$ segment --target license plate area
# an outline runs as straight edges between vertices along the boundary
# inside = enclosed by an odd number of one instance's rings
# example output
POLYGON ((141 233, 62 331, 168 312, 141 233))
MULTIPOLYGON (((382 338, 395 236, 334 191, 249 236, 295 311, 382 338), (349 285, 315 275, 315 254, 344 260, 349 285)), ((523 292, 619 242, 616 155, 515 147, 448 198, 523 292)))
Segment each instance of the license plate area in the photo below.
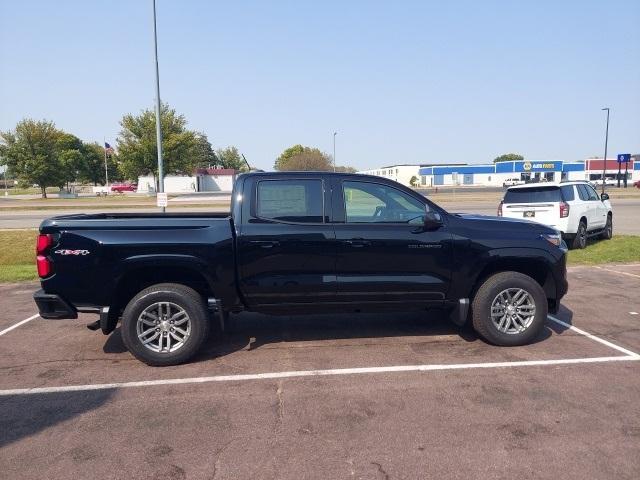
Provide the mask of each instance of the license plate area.
POLYGON ((528 211, 524 211, 523 213, 523 217, 526 218, 531 218, 535 217, 535 211, 530 210, 528 211))

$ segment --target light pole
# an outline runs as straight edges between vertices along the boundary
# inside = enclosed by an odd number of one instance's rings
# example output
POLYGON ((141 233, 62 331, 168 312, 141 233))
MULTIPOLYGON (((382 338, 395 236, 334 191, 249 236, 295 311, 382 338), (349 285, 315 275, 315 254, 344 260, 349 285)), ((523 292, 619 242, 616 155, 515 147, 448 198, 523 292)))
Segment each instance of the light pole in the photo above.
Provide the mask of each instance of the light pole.
MULTIPOLYGON (((157 42, 156 11, 156 1, 152 0, 153 14, 153 41, 154 49, 155 71, 156 106, 155 104, 156 120, 157 154, 158 158, 158 193, 164 193, 163 174, 162 140, 161 121, 161 105, 159 79, 158 55, 157 42)), ((165 211, 165 206, 161 207, 163 214, 165 211)))
POLYGON ((601 109, 604 111, 605 109, 607 112, 606 130, 605 139, 605 148, 603 165, 602 182, 602 186, 601 193, 605 193, 605 184, 606 166, 607 156, 608 138, 609 120, 610 108, 606 107, 601 109))
POLYGON ((4 191, 5 189, 4 195, 7 196, 8 196, 7 177, 7 173, 8 165, 5 165, 4 168, 3 172, 4 186, 4 191))
POLYGON ((335 173, 336 169, 336 138, 337 132, 334 132, 333 135, 333 170, 335 173))

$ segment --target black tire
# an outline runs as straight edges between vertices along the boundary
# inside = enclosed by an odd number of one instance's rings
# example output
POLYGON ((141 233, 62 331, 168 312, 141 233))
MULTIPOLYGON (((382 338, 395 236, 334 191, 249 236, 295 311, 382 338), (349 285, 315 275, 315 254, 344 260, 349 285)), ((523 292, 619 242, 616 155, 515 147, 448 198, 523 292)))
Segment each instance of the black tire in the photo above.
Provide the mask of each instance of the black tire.
POLYGON ((587 239, 587 226, 584 221, 580 221, 577 232, 573 240, 572 247, 574 249, 583 249, 586 247, 587 239))
POLYGON ((610 213, 607 217, 607 221, 605 227, 605 228, 600 236, 600 238, 605 240, 609 240, 611 239, 613 235, 613 231, 612 216, 610 213))
POLYGON ((493 275, 487 278, 477 291, 472 303, 472 323, 475 330, 483 339, 492 344, 500 346, 516 346, 528 344, 536 338, 544 327, 548 312, 548 306, 546 296, 541 286, 532 278, 519 272, 505 271, 493 275), (535 313, 529 325, 522 332, 514 333, 507 333, 500 331, 491 318, 492 305, 494 301, 501 292, 512 288, 522 289, 529 294, 535 304, 535 313))
MULTIPOLYGON (((210 333, 210 322, 205 303, 201 295, 189 287, 179 284, 164 283, 151 286, 138 293, 128 304, 123 312, 121 329, 123 341, 130 353, 143 362, 151 366, 167 366, 180 364, 186 362, 198 352, 210 333), (159 302, 169 302, 184 310, 188 316, 188 322, 190 322, 190 332, 187 338, 177 350, 170 352, 156 352, 144 345, 138 337, 137 328, 138 319, 144 310, 159 302)), ((164 331, 163 335, 171 335, 164 331)))

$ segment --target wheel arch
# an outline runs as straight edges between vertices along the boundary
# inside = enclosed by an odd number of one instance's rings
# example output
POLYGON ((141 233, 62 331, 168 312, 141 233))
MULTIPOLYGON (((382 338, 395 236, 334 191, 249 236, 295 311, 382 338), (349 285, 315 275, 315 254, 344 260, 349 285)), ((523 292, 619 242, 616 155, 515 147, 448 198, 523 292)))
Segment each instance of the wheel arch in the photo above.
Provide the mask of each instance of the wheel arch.
POLYGON ((130 300, 138 293, 146 288, 156 284, 165 283, 173 283, 188 286, 204 297, 210 297, 215 296, 215 282, 207 273, 205 268, 198 262, 173 259, 168 261, 156 258, 151 261, 130 262, 127 268, 118 276, 111 300, 111 308, 118 312, 122 311, 130 300))
POLYGON ((550 302, 555 301, 556 295, 556 284, 548 261, 541 257, 512 257, 508 258, 497 258, 487 264, 477 275, 470 292, 469 298, 473 299, 477 291, 487 278, 497 273, 511 271, 521 273, 532 278, 541 286, 550 302))

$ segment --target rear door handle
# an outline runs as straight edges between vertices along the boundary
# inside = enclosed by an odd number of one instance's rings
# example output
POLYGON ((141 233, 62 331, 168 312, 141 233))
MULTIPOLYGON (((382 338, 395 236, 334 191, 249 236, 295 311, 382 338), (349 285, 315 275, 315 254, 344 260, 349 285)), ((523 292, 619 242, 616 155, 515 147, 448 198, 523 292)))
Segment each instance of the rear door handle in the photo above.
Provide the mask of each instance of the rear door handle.
POLYGON ((279 241, 271 240, 267 241, 255 240, 250 242, 252 244, 258 246, 262 248, 274 248, 272 247, 277 246, 281 243, 279 241))
POLYGON ((371 245, 371 242, 367 240, 361 239, 352 239, 348 240, 345 240, 344 243, 352 247, 356 248, 360 248, 371 245))

